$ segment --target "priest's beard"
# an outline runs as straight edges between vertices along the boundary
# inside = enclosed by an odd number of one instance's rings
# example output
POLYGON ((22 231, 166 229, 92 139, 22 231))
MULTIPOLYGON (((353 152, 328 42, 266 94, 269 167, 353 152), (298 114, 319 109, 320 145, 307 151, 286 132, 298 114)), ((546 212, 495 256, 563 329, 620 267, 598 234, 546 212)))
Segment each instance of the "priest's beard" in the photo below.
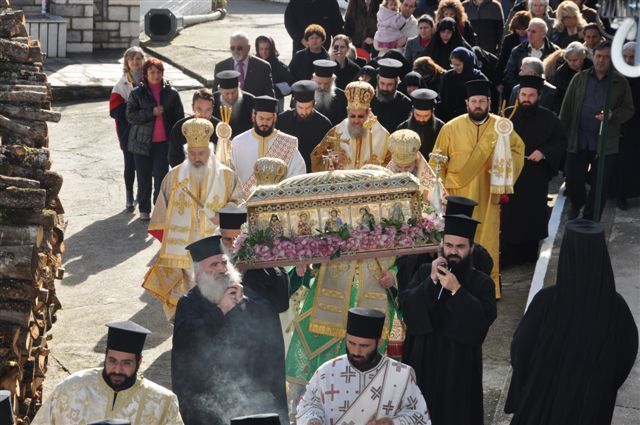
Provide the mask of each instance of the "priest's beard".
POLYGON ((336 88, 335 83, 332 83, 331 87, 327 90, 316 90, 314 96, 316 109, 327 110, 331 107, 331 104, 335 96, 335 92, 336 88))
POLYGON ((380 358, 377 348, 377 341, 373 350, 369 355, 365 356, 355 356, 351 354, 348 347, 346 347, 347 357, 351 365, 357 369, 364 372, 370 369, 375 366, 378 362, 380 358))
POLYGON ((364 134, 366 129, 362 126, 355 126, 350 122, 347 123, 348 132, 350 136, 351 139, 356 139, 361 138, 364 134))
POLYGON ((377 88, 376 93, 376 97, 380 102, 384 103, 388 103, 393 101, 396 95, 396 90, 390 91, 382 90, 377 88))
POLYGON ((201 269, 200 265, 197 262, 194 266, 197 278, 196 281, 202 295, 209 301, 215 304, 219 302, 226 290, 232 282, 240 282, 241 278, 240 273, 229 262, 227 265, 227 271, 220 273, 208 273, 201 269))
POLYGON ((477 108, 476 108, 472 110, 468 109, 468 114, 471 120, 472 120, 477 123, 482 123, 488 116, 489 112, 489 108, 487 106, 487 109, 477 108))
POLYGON ((528 115, 533 113, 537 110, 538 104, 538 102, 532 103, 526 101, 520 104, 520 108, 522 109, 522 112, 528 115))
POLYGON ((103 367, 103 373, 102 371, 103 378, 110 388, 117 392, 131 388, 135 383, 137 379, 137 374, 140 366, 140 362, 138 360, 138 364, 134 372, 131 376, 127 376, 123 374, 119 374, 114 372, 107 374, 106 369, 106 363, 103 367), (120 384, 116 384, 113 382, 113 378, 117 378, 118 377, 125 378, 120 384))
POLYGON ((275 123, 274 123, 267 127, 268 126, 260 126, 256 123, 254 123, 254 129, 255 133, 262 137, 267 137, 271 135, 273 133, 274 129, 275 123))
POLYGON ((464 277, 471 269, 473 265, 472 262, 471 251, 463 258, 457 255, 452 254, 445 256, 443 249, 441 246, 439 254, 447 260, 448 266, 452 274, 453 274, 459 279, 460 284, 464 286, 464 282, 460 279, 464 277))
POLYGON ((239 90, 238 96, 235 102, 233 103, 229 103, 221 96, 220 95, 221 104, 224 106, 231 107, 232 109, 231 117, 230 118, 235 121, 240 113, 240 110, 242 106, 243 95, 242 90, 239 90))

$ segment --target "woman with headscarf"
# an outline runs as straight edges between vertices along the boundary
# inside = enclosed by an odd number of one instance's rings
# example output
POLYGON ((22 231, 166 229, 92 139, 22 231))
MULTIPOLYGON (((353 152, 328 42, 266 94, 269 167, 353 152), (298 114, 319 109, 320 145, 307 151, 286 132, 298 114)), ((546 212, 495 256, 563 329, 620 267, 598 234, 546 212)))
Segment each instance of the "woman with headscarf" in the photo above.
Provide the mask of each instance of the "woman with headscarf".
POLYGON ((465 47, 471 51, 471 46, 464 40, 459 31, 454 19, 446 17, 439 22, 436 28, 436 32, 433 39, 425 49, 423 56, 429 56, 440 66, 445 69, 449 69, 449 58, 452 51, 458 47, 465 47))
POLYGON ((404 76, 402 80, 398 86, 398 90, 405 94, 405 95, 410 96, 412 92, 418 89, 423 88, 427 88, 421 74, 415 71, 411 71, 404 76))
POLYGON ((452 68, 444 74, 442 87, 440 93, 440 102, 436 107, 436 116, 446 122, 466 112, 466 103, 465 105, 466 94, 465 83, 472 80, 487 79, 485 75, 475 67, 475 54, 470 50, 464 47, 457 47, 451 54, 450 59, 452 68))
POLYGON ((567 224, 559 256, 556 285, 542 289, 536 294, 514 334, 511 346, 512 379, 505 406, 505 412, 514 414, 511 425, 567 424, 598 425, 611 423, 617 392, 626 379, 633 366, 638 351, 638 331, 629 307, 622 296, 616 292, 614 275, 606 244, 604 228, 601 224, 579 218, 567 224))
POLYGON ((455 20, 458 31, 462 36, 466 42, 472 45, 476 45, 476 35, 472 27, 462 3, 458 0, 441 0, 438 5, 435 15, 436 22, 438 23, 443 19, 447 17, 451 18, 455 20))
POLYGON ((264 35, 259 35, 255 41, 255 50, 258 57, 266 61, 271 65, 273 84, 276 97, 278 100, 278 112, 282 112, 284 108, 284 97, 291 93, 290 86, 294 83, 294 79, 286 64, 278 59, 279 53, 276 48, 274 40, 270 36, 264 35), (289 88, 287 91, 287 85, 289 88))

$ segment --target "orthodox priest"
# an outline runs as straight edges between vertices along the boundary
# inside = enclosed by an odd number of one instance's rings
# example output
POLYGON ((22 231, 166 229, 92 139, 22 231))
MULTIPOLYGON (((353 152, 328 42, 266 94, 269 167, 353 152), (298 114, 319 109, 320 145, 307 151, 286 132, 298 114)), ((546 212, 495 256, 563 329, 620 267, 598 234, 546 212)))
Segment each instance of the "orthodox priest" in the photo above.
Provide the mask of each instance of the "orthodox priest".
POLYGON ((193 258, 196 286, 179 300, 176 312, 171 359, 172 384, 180 402, 181 413, 187 425, 226 425, 233 416, 277 411, 284 419, 287 415, 284 400, 285 384, 282 373, 278 380, 276 364, 272 361, 273 335, 280 334, 280 327, 271 307, 245 295, 240 275, 230 262, 223 250, 220 236, 212 236, 200 240, 186 247, 193 258))
POLYGON ((185 250, 186 245, 207 235, 213 234, 218 228, 217 210, 230 203, 237 204, 242 203, 244 198, 239 180, 234 172, 217 161, 210 140, 214 127, 208 119, 195 118, 183 123, 182 130, 187 140, 186 150, 187 157, 183 163, 174 168, 165 176, 156 202, 148 229, 149 233, 161 242, 159 253, 145 277, 143 287, 163 302, 163 308, 168 319, 172 320, 178 299, 192 287, 191 276, 191 258, 185 250))
POLYGON ((556 284, 540 290, 535 296, 515 332, 511 346, 512 378, 505 406, 505 412, 514 414, 511 425, 538 424, 573 424, 590 425, 611 424, 616 401, 617 392, 633 368, 638 349, 638 330, 631 311, 623 297, 616 291, 614 273, 608 251, 604 228, 600 223, 579 219, 567 223, 560 251, 556 284))
POLYGON ((525 145, 523 169, 514 187, 514 193, 509 195, 509 202, 503 205, 501 225, 502 265, 515 264, 526 262, 535 262, 538 257, 538 247, 540 240, 548 237, 549 208, 547 204, 548 188, 549 181, 558 173, 567 145, 566 134, 559 118, 551 111, 539 105, 540 91, 545 79, 537 76, 521 76, 517 107, 514 112, 513 107, 506 109, 505 115, 510 116, 517 134, 522 138, 525 145))
POLYGON ((167 389, 144 378, 138 373, 142 360, 142 351, 146 337, 151 331, 131 321, 106 324, 108 331, 105 358, 103 367, 76 372, 58 384, 51 395, 40 408, 32 424, 37 425, 82 425, 102 419, 123 419, 134 425, 183 425, 179 410, 177 396, 167 389))
POLYGON ((403 65, 399 60, 388 58, 383 58, 378 61, 378 71, 375 96, 371 103, 371 108, 373 112, 378 118, 380 123, 388 132, 392 132, 396 130, 400 124, 408 119, 411 113, 412 104, 410 99, 403 93, 397 89, 399 82, 399 75, 402 69, 403 65))
POLYGON ((434 111, 438 94, 434 91, 429 89, 416 89, 410 95, 413 107, 410 118, 399 125, 397 129, 408 129, 416 132, 420 137, 421 142, 420 151, 424 158, 428 158, 433 149, 435 142, 444 122, 435 116, 434 111))
POLYGON ((336 125, 345 119, 347 102, 344 91, 335 85, 336 78, 334 71, 338 65, 335 61, 320 59, 313 62, 314 72, 312 79, 318 85, 314 96, 316 109, 330 120, 332 125, 336 125))
POLYGON ((218 119, 225 122, 231 126, 233 136, 237 135, 252 128, 252 113, 255 99, 252 94, 240 89, 239 81, 240 73, 234 70, 220 71, 216 76, 219 86, 218 90, 213 94, 214 98, 214 104, 213 115, 218 119))
POLYGON ((415 368, 418 385, 428 404, 433 425, 469 424, 482 425, 484 421, 482 375, 482 344, 490 327, 497 315, 494 284, 490 277, 474 268, 471 261, 471 253, 474 248, 474 236, 478 222, 467 216, 446 214, 445 227, 440 255, 432 263, 421 266, 406 289, 400 292, 399 297, 407 332, 404 344, 403 362, 415 368))
POLYGON ((385 321, 385 314, 373 309, 353 308, 348 311, 346 343, 346 353, 326 362, 315 372, 297 409, 297 425, 349 424, 393 424, 416 425, 429 423, 429 414, 425 400, 416 384, 413 368, 382 355, 377 351, 385 321))
POLYGON ((311 172, 311 152, 319 143, 332 126, 330 120, 315 109, 315 102, 314 97, 318 86, 315 82, 308 80, 301 80, 292 85, 293 96, 295 103, 293 109, 288 110, 279 114, 276 124, 277 129, 298 139, 298 149, 305 162, 307 174, 311 172))
MULTIPOLYGON (((434 151, 448 157, 448 162, 441 167, 441 176, 448 194, 470 198, 477 202, 473 217, 480 221, 476 239, 487 249, 494 261, 494 265, 491 276, 496 285, 496 297, 500 299, 499 270, 499 255, 500 207, 501 195, 513 193, 513 186, 518 177, 523 166, 524 143, 514 130, 510 120, 489 113, 490 104, 491 84, 485 80, 472 80, 465 84, 467 95, 466 105, 468 113, 455 118, 443 126, 436 141, 434 151)), ((435 166, 433 159, 430 165, 435 166)))
POLYGON ((347 107, 348 117, 330 130, 313 150, 311 155, 312 171, 325 171, 331 169, 358 169, 366 164, 383 165, 387 163, 390 157, 388 146, 389 133, 378 121, 376 116, 371 111, 370 104, 374 94, 374 89, 369 83, 357 81, 348 84, 345 90, 348 102, 347 107))
POLYGON ((294 176, 306 173, 306 165, 298 149, 298 139, 275 128, 277 117, 276 111, 277 105, 277 99, 267 96, 260 96, 255 99, 253 118, 254 125, 252 129, 238 135, 232 140, 232 152, 231 163, 239 178, 246 197, 252 192, 256 185, 256 177, 254 173, 255 162, 260 158, 269 157, 283 160, 288 166, 288 177, 294 176))

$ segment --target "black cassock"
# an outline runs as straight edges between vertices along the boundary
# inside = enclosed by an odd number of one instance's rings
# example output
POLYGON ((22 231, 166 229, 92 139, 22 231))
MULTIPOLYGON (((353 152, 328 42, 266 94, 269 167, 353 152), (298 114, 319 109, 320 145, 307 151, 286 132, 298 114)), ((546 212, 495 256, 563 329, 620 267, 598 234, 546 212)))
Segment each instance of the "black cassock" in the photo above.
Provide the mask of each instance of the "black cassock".
POLYGON ((412 110, 412 103, 410 99, 400 91, 396 91, 394 99, 390 102, 380 102, 375 96, 371 103, 371 107, 373 114, 377 116, 378 121, 389 133, 393 133, 401 123, 409 118, 412 110))
POLYGON ((315 109, 330 120, 332 126, 336 126, 341 122, 347 117, 347 102, 346 97, 344 91, 336 87, 335 90, 335 95, 332 100, 329 106, 325 108, 320 105, 316 102, 315 109))
POLYGON ((418 271, 407 288, 399 293, 400 303, 407 329, 402 361, 415 369, 418 384, 426 400, 433 425, 484 424, 482 376, 482 344, 490 326, 497 316, 494 284, 489 276, 472 268, 463 276, 456 276, 462 286, 454 296, 439 284, 434 284, 430 277, 431 264, 425 264, 418 271))
POLYGON ((287 417, 284 360, 284 346, 278 314, 278 310, 283 311, 288 307, 288 276, 278 269, 248 271, 243 280, 247 302, 244 310, 238 306, 224 316, 220 309, 204 297, 197 286, 179 300, 175 318, 172 354, 172 388, 179 400, 181 414, 186 425, 227 425, 231 417, 268 412, 278 412, 283 422, 287 417), (283 303, 283 295, 287 301, 283 303))
POLYGON ((444 124, 443 121, 432 115, 432 118, 424 125, 417 124, 413 117, 413 113, 411 113, 411 117, 405 121, 402 122, 397 128, 397 130, 404 129, 408 129, 416 132, 420 137, 421 142, 420 151, 425 159, 429 161, 429 155, 432 151, 441 128, 444 124))
MULTIPOLYGON (((232 129, 232 138, 253 127, 252 115, 255 97, 250 93, 242 91, 243 99, 237 116, 231 118, 230 125, 232 129)), ((221 103, 220 96, 220 92, 214 92, 214 109, 213 114, 216 118, 221 119, 220 109, 221 103)))
MULTIPOLYGON (((535 260, 539 241, 548 236, 548 228, 549 210, 547 205, 548 183, 558 172, 567 144, 566 135, 561 123, 554 113, 544 107, 537 107, 529 110, 519 107, 512 119, 515 131, 523 140, 525 145, 525 161, 523 169, 514 186, 514 193, 509 196, 509 202, 502 206, 501 231, 501 252, 505 263, 535 260), (546 158, 536 163, 526 158, 537 149, 544 154, 546 158)), ((512 108, 508 108, 505 113, 506 117, 510 115, 512 108)))
POLYGON ((283 132, 298 138, 298 148, 306 164, 307 173, 311 173, 311 154, 314 148, 318 145, 325 135, 332 127, 331 123, 327 117, 314 110, 313 114, 306 120, 300 120, 293 109, 280 113, 276 123, 276 127, 283 132))

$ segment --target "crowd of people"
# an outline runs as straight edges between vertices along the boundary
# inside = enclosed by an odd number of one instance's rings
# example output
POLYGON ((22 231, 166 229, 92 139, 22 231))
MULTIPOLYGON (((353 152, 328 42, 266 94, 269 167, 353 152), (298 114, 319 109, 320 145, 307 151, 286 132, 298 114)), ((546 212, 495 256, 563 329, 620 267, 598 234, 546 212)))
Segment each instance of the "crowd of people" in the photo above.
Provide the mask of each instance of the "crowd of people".
MULTIPOLYGON (((482 377, 482 344, 497 315, 496 300, 501 298, 500 266, 536 261, 540 241, 548 236, 548 182, 562 172, 570 205, 556 284, 537 294, 512 339, 513 376, 505 408, 515 424, 610 423, 617 391, 631 370, 638 348, 638 331, 626 303, 616 292, 602 227, 596 222, 608 197, 615 197, 618 209, 627 209, 627 199, 640 195, 640 174, 631 162, 640 152, 634 132, 640 121, 640 79, 625 78, 611 67, 611 46, 602 31, 613 31, 586 1, 519 0, 512 4, 491 0, 350 0, 344 17, 335 0, 290 0, 283 21, 293 43, 291 63, 282 62, 272 36, 261 35, 252 43, 243 31, 229 37, 230 57, 215 64, 214 87, 195 90, 187 117, 177 92, 165 78, 163 63, 132 46, 123 56, 124 72, 109 103, 125 162, 126 208, 149 223, 149 232, 161 244, 142 286, 159 300, 174 329, 171 370, 173 393, 137 375, 147 329, 130 322, 110 325, 104 368, 78 372, 60 384, 33 423, 81 424, 104 417, 124 419, 136 424, 364 424, 483 424, 484 416, 482 377), (247 228, 244 202, 258 186, 313 172, 360 169, 366 166, 415 175, 425 202, 434 201, 433 193, 445 195, 444 233, 437 255, 423 254, 247 270, 241 275, 231 262, 235 239, 247 228), (404 327, 404 346, 396 359, 386 355, 394 322, 404 327), (298 297, 292 322, 282 327, 280 314, 289 310, 291 297, 298 297), (604 167, 600 204, 595 201, 597 167, 604 167), (599 134, 606 119, 609 132, 599 134)), ((319 232, 330 233, 341 229, 337 209, 319 232)), ((275 213, 268 224, 272 237, 282 236, 281 220, 275 213)), ((623 46, 624 61, 634 64, 635 42, 623 46)), ((373 227, 373 215, 363 206, 360 226, 373 227)), ((299 230, 312 233, 311 224, 301 219, 299 230)))

